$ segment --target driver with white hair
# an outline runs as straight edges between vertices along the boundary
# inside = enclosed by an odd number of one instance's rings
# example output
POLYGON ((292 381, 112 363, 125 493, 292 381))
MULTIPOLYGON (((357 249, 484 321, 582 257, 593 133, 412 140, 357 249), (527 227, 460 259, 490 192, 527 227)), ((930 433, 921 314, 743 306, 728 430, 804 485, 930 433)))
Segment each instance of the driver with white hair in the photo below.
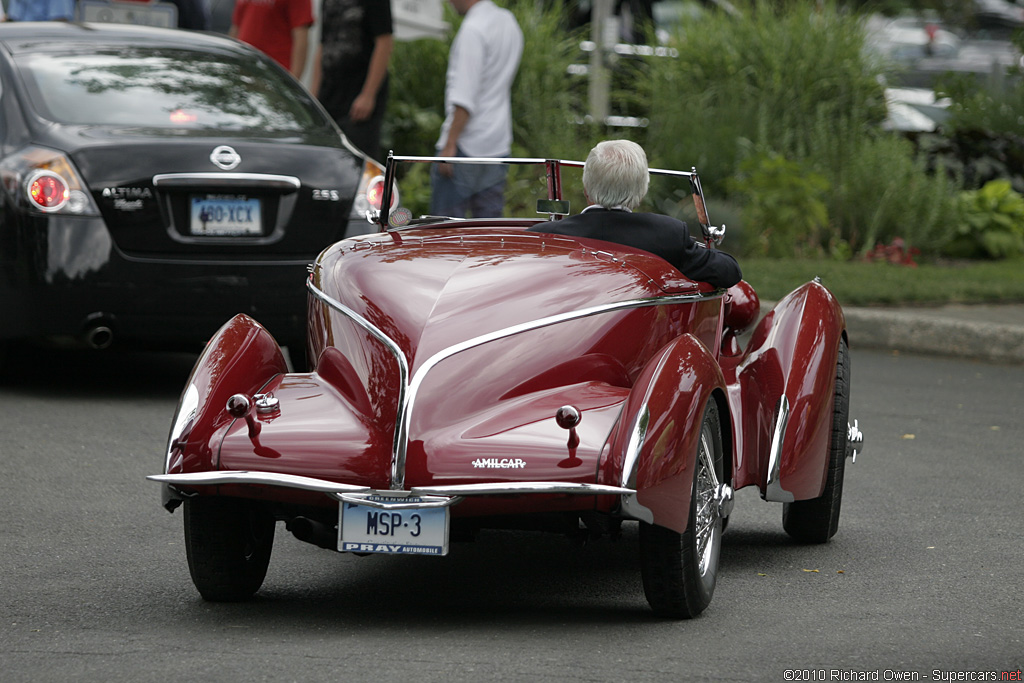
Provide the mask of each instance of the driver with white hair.
POLYGON ((706 282, 716 287, 727 288, 741 281, 741 270, 735 258, 722 251, 705 248, 692 238, 685 223, 667 215, 634 212, 647 193, 650 181, 647 157, 642 147, 630 140, 607 140, 599 143, 590 151, 584 166, 583 187, 589 205, 579 214, 556 221, 545 222, 532 227, 531 231, 602 240, 645 250, 663 258, 692 280, 706 282))

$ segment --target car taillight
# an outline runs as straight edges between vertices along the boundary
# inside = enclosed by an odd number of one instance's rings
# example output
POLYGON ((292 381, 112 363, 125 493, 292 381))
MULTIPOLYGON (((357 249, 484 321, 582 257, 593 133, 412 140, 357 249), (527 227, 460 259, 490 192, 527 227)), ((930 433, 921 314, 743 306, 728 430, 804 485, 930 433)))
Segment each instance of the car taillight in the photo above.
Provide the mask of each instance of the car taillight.
POLYGON ((37 171, 30 178, 27 183, 28 196, 34 207, 46 212, 57 212, 66 205, 70 197, 70 190, 66 181, 58 175, 49 171, 37 171))
MULTIPOLYGON (((377 176, 371 180, 367 190, 367 199, 371 207, 379 211, 382 207, 385 184, 384 176, 377 176)), ((397 193, 393 191, 390 198, 389 209, 395 207, 397 202, 397 193)))
MULTIPOLYGON (((353 218, 374 220, 373 214, 378 214, 381 208, 384 186, 383 167, 371 160, 367 159, 364 164, 363 172, 358 192, 353 203, 352 214, 353 218), (366 215, 369 210, 370 216, 366 215)), ((397 184, 392 186, 390 209, 398 206, 400 199, 397 184)))
POLYGON ((62 153, 48 148, 30 146, 0 160, 0 178, 5 188, 31 211, 39 211, 50 214, 88 216, 99 216, 99 210, 69 158, 62 153))

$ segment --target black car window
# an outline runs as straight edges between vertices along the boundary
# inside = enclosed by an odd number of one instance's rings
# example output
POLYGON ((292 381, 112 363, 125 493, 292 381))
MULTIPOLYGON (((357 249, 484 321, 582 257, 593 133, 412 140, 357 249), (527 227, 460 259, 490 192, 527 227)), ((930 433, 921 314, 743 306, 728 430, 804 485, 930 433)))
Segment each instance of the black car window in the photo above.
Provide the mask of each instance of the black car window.
POLYGON ((123 48, 117 50, 82 53, 21 55, 17 60, 20 73, 30 91, 33 104, 39 116, 58 123, 76 125, 120 125, 138 127, 248 131, 267 133, 307 130, 325 123, 308 95, 268 60, 167 48, 123 48))

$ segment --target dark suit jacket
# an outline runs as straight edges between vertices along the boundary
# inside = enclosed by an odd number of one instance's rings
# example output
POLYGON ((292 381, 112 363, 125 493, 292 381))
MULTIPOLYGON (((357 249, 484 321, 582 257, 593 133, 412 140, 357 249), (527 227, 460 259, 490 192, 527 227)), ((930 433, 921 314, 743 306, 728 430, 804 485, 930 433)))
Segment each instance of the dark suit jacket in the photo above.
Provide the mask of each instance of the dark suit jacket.
POLYGON ((685 223, 665 215, 596 208, 560 220, 541 223, 528 229, 532 231, 603 240, 641 249, 662 257, 690 279, 709 283, 716 287, 729 287, 739 282, 742 276, 739 265, 731 255, 721 251, 704 248, 692 239, 685 223))

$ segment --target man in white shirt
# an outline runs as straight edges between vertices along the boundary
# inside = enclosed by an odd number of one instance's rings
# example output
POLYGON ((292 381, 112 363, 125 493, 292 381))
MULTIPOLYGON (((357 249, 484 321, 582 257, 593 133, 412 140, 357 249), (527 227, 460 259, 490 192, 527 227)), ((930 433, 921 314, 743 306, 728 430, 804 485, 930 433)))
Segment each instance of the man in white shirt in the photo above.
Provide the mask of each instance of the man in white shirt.
MULTIPOLYGON (((511 12, 498 6, 491 0, 449 0, 456 12, 465 17, 451 46, 446 77, 445 104, 446 116, 437 145, 439 156, 488 157, 504 157, 510 155, 512 137, 511 88, 517 72, 523 48, 523 33, 511 12)), ((502 165, 462 165, 436 164, 432 170, 432 191, 431 214, 465 218, 469 211, 474 217, 500 216, 503 210, 506 167, 502 165)))

